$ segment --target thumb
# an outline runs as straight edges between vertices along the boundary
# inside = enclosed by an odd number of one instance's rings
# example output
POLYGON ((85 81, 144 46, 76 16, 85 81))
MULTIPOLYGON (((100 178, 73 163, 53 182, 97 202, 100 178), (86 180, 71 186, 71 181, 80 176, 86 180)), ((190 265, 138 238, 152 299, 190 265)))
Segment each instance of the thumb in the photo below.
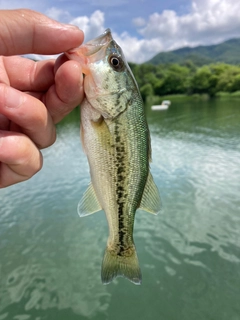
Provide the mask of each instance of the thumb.
POLYGON ((18 10, 0 10, 0 28, 1 32, 0 39, 0 55, 10 55, 31 53, 46 54, 55 54, 63 52, 75 47, 77 47, 82 44, 84 37, 83 32, 76 27, 69 25, 62 24, 49 18, 44 15, 34 11, 26 9, 22 9, 18 10))

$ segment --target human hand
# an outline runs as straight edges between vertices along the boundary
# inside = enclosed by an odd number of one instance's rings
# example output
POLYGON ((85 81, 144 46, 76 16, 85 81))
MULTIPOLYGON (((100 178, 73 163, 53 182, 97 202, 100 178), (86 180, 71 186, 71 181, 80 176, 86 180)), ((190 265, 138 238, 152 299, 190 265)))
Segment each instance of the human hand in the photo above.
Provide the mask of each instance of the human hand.
POLYGON ((55 124, 59 121, 83 100, 83 81, 80 63, 74 61, 69 61, 63 54, 56 61, 52 60, 35 62, 25 58, 13 55, 30 53, 47 54, 57 54, 78 46, 83 42, 83 32, 75 27, 58 23, 39 13, 27 10, 0 11, 0 56, 0 77, 0 189, 28 179, 42 168, 42 157, 40 149, 50 146, 56 139, 55 124))

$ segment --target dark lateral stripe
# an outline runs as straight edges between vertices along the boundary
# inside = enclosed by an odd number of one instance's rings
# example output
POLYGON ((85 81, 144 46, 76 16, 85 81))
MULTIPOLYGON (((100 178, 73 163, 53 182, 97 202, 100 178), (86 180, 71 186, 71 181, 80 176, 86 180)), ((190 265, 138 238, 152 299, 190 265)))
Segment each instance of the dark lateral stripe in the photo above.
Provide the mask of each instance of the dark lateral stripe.
POLYGON ((119 249, 117 254, 120 256, 124 255, 125 245, 126 234, 125 221, 124 213, 125 201, 126 195, 124 191, 124 181, 126 174, 126 168, 124 165, 124 160, 126 155, 125 153, 124 142, 122 142, 121 136, 119 131, 121 124, 116 121, 115 132, 115 149, 117 164, 116 162, 117 167, 116 174, 116 191, 117 195, 118 217, 118 235, 119 249))

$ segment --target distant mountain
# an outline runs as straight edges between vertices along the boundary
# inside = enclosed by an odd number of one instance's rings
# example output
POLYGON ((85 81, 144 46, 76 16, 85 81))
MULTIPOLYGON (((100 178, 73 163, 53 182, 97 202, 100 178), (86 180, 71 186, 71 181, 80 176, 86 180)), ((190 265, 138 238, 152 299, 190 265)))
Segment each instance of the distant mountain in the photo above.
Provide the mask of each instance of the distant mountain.
POLYGON ((195 48, 186 47, 171 51, 167 52, 162 52, 157 55, 147 62, 155 65, 169 63, 176 63, 181 64, 185 63, 190 60, 195 64, 199 66, 206 64, 218 62, 224 62, 230 64, 240 64, 240 39, 232 39, 217 45, 202 46, 194 47, 195 48))

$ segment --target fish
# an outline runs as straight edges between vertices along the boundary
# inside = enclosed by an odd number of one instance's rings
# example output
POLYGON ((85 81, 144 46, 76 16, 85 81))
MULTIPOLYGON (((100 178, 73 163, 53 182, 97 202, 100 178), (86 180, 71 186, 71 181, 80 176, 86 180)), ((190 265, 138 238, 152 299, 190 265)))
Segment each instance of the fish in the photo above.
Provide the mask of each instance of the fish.
POLYGON ((134 222, 136 210, 141 209, 156 215, 161 210, 161 202, 158 189, 150 172, 151 151, 150 134, 144 110, 143 101, 137 83, 120 47, 112 37, 111 30, 107 29, 103 34, 77 48, 65 52, 69 59, 79 61, 82 66, 84 77, 84 86, 85 98, 81 105, 81 121, 80 125, 82 146, 87 157, 90 169, 91 182, 78 205, 78 213, 80 217, 84 217, 104 209, 109 227, 109 235, 105 252, 102 263, 101 278, 103 284, 109 284, 114 278, 121 276, 126 278, 135 284, 141 284, 142 276, 133 237, 134 222))

